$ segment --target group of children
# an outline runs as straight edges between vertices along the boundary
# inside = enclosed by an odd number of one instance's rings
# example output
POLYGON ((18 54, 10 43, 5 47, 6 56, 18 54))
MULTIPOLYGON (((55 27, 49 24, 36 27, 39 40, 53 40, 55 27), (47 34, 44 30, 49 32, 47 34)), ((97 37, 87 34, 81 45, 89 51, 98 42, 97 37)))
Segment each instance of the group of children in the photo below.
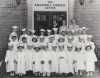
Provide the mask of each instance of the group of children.
MULTIPOLYGON (((7 50, 5 59, 7 72, 9 72, 11 76, 14 76, 16 73, 18 76, 22 76, 26 74, 28 70, 29 71, 32 71, 35 77, 36 76, 55 76, 59 75, 66 76, 69 74, 75 75, 74 74, 82 76, 84 71, 86 72, 88 76, 94 75, 93 74, 95 70, 95 62, 97 62, 97 58, 95 54, 95 45, 93 41, 92 43, 92 35, 86 34, 86 27, 83 27, 75 33, 74 33, 70 30, 66 35, 66 31, 64 31, 57 33, 58 29, 57 28, 53 28, 53 30, 54 34, 51 34, 52 30, 46 30, 42 29, 40 30, 41 32, 40 36, 35 35, 35 30, 30 30, 31 34, 24 29, 22 30, 23 32, 23 34, 18 38, 16 31, 13 31, 10 35, 9 37, 8 50, 7 50), (45 31, 49 32, 47 34, 49 35, 45 36, 44 33, 45 31)), ((14 28, 16 28, 15 26, 14 28)))

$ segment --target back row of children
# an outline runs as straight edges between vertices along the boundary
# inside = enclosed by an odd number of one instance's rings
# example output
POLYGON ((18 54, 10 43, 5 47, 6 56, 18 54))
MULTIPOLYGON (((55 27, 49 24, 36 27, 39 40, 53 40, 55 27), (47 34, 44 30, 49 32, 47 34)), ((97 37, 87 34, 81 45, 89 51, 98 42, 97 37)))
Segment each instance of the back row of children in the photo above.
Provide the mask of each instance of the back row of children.
MULTIPOLYGON (((59 32, 59 35, 57 32, 58 29, 57 28, 53 28, 54 34, 51 34, 52 31, 51 30, 47 30, 41 29, 41 35, 39 36, 34 35, 35 31, 31 30, 31 35, 26 32, 26 29, 22 29, 23 33, 20 37, 19 40, 17 34, 14 30, 10 35, 9 38, 10 42, 8 44, 8 49, 6 54, 5 63, 6 61, 7 72, 9 72, 11 76, 13 76, 17 73, 20 77, 21 76, 25 75, 27 71, 32 71, 35 76, 52 76, 61 75, 66 76, 70 73, 72 74, 83 75, 83 72, 86 71, 88 76, 91 76, 95 70, 95 62, 97 62, 97 58, 95 54, 95 45, 93 41, 92 43, 92 35, 90 35, 86 34, 87 28, 85 27, 81 27, 83 28, 78 28, 80 29, 76 31, 72 30, 68 30, 68 31, 67 35, 65 32, 67 31, 63 31, 59 32), (48 32, 48 36, 44 36, 44 32, 46 31, 48 32), (73 34, 76 32, 78 34, 73 34)), ((13 28, 16 29, 16 27, 13 28)))

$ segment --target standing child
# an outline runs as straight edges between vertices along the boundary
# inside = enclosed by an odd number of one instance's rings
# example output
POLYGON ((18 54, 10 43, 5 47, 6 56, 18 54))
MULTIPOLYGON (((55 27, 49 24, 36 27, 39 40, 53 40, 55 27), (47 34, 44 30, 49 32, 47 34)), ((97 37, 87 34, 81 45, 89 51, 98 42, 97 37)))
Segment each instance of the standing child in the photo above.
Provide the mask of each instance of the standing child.
POLYGON ((85 50, 85 54, 86 58, 85 56, 86 60, 86 68, 87 76, 92 76, 95 71, 95 62, 97 62, 97 58, 94 51, 93 47, 91 45, 87 45, 85 48, 86 52, 85 50))
POLYGON ((80 76, 84 75, 83 74, 84 69, 85 71, 85 57, 84 59, 85 55, 82 51, 82 47, 81 44, 78 44, 75 49, 75 58, 76 70, 76 74, 80 76))
POLYGON ((15 72, 15 53, 13 49, 13 45, 12 44, 8 44, 8 48, 5 59, 6 65, 6 69, 8 74, 9 72, 11 76, 14 76, 15 72))
POLYGON ((74 57, 74 49, 75 49, 72 44, 67 44, 66 48, 65 46, 66 55, 68 59, 68 70, 69 76, 72 76, 74 73, 73 65, 74 57))
POLYGON ((20 77, 21 76, 25 75, 25 71, 26 73, 25 68, 25 58, 24 45, 21 43, 19 43, 18 49, 16 57, 17 67, 17 73, 20 77))

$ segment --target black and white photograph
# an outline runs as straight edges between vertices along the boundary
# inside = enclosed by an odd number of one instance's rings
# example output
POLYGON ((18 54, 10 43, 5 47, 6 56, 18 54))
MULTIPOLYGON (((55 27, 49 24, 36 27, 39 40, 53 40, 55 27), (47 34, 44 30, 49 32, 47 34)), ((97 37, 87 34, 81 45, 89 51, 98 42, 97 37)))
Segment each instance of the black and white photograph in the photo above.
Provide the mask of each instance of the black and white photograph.
POLYGON ((98 0, 0 0, 0 78, 100 78, 100 1, 98 0))

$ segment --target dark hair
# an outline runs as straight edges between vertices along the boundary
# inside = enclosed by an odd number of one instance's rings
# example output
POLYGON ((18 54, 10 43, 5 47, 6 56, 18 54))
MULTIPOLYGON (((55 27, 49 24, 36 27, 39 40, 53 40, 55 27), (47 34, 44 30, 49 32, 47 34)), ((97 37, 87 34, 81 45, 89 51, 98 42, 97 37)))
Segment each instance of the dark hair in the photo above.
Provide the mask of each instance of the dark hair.
POLYGON ((85 47, 85 49, 86 51, 89 46, 91 50, 93 48, 89 45, 85 47))

